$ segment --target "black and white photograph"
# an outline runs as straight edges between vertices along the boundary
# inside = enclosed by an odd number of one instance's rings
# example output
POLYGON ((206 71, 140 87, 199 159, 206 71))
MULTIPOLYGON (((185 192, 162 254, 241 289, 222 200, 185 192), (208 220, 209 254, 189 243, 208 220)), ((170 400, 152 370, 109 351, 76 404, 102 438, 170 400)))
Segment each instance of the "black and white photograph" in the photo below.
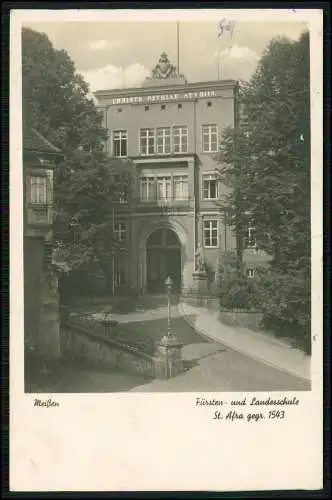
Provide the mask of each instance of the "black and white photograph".
MULTIPOLYGON (((146 18, 123 13, 118 18, 103 16, 76 18, 27 16, 21 23, 18 37, 21 78, 21 137, 22 215, 23 223, 24 324, 22 370, 24 390, 36 407, 60 406, 61 395, 130 395, 191 393, 196 407, 212 405, 234 393, 232 403, 262 399, 281 411, 312 390, 312 354, 321 330, 313 328, 312 291, 313 242, 321 238, 319 221, 313 226, 312 175, 312 71, 310 18, 300 15, 256 17, 220 9, 213 16, 190 18, 180 11, 164 17, 151 10, 146 18)), ((62 409, 49 408, 47 415, 62 409)), ((253 419, 266 418, 259 412, 253 419)), ((321 202, 316 199, 316 215, 321 202)))
POLYGON ((237 22, 224 18, 220 22, 98 23, 50 23, 22 26, 22 72, 24 172, 26 185, 24 255, 26 391, 31 392, 200 391, 310 390, 310 187, 309 32, 305 22, 266 23, 257 37, 257 23, 237 22))

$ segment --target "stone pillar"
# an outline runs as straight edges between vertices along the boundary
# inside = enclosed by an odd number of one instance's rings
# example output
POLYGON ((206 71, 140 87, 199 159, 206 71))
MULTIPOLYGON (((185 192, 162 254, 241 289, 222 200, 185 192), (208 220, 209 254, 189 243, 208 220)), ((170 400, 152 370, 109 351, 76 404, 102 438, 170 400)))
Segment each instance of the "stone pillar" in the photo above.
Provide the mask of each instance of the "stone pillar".
POLYGON ((193 286, 193 273, 195 265, 193 260, 187 261, 184 265, 184 267, 182 273, 182 294, 185 295, 189 293, 192 290, 193 286))
POLYGON ((204 271, 195 271, 193 274, 194 291, 200 296, 203 296, 208 294, 208 276, 206 272, 204 271))
POLYGON ((183 372, 182 350, 183 344, 173 335, 168 336, 164 336, 161 340, 157 348, 155 355, 155 378, 165 380, 176 376, 183 372))
POLYGON ((58 282, 57 278, 53 272, 45 269, 42 273, 41 286, 41 303, 38 338, 38 353, 47 361, 57 360, 61 355, 60 344, 60 314, 59 303, 58 282))

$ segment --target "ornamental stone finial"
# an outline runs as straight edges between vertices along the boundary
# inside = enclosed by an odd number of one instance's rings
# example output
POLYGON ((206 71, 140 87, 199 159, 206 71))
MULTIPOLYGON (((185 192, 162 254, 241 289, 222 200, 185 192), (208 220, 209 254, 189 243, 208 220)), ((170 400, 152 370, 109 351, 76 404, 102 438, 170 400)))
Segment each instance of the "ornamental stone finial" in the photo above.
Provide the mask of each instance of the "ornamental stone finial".
POLYGON ((147 78, 143 84, 143 86, 154 86, 162 84, 183 84, 187 83, 187 82, 184 76, 178 73, 178 70, 175 65, 171 64, 167 55, 164 51, 160 57, 156 66, 152 69, 151 76, 147 78))

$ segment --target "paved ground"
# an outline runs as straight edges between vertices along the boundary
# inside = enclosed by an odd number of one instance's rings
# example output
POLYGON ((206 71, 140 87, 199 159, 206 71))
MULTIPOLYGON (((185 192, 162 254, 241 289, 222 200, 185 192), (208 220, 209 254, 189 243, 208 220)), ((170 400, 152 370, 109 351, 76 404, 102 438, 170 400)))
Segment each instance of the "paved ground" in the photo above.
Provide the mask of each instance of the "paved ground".
POLYGON ((301 378, 310 380, 311 376, 311 358, 285 340, 276 339, 273 335, 262 332, 253 331, 246 328, 242 328, 223 324, 218 319, 218 315, 204 308, 199 308, 190 306, 182 302, 179 306, 179 310, 188 323, 197 331, 203 334, 227 347, 265 364, 301 378))
POLYGON ((143 377, 136 375, 132 375, 113 370, 102 370, 87 368, 67 367, 61 369, 61 376, 55 380, 51 381, 40 390, 31 388, 30 392, 73 393, 88 393, 127 392, 139 384, 143 384, 149 381, 143 377))
POLYGON ((166 381, 153 380, 149 383, 131 389, 132 391, 157 392, 167 391, 172 392, 184 391, 188 392, 211 391, 239 391, 243 392, 250 391, 298 391, 310 389, 310 382, 266 365, 251 358, 219 344, 210 342, 201 344, 190 345, 183 347, 183 356, 188 362, 190 369, 178 376, 166 381))
POLYGON ((183 349, 183 356, 187 370, 178 376, 166 381, 154 380, 149 380, 143 377, 116 371, 80 368, 66 368, 61 371, 61 377, 42 390, 42 392, 67 393, 125 392, 129 391, 142 392, 175 392, 184 391, 189 392, 238 391, 242 392, 251 391, 298 391, 310 389, 309 382, 263 364, 233 350, 216 343, 204 342, 187 345, 183 349))
MULTIPOLYGON (((52 387, 45 388, 43 392, 107 392, 142 391, 146 392, 165 391, 173 392, 182 391, 190 392, 205 391, 291 391, 310 390, 310 381, 264 363, 248 353, 240 352, 232 347, 229 343, 217 342, 199 333, 195 326, 195 320, 182 318, 177 307, 172 306, 173 325, 179 338, 185 345, 183 349, 183 357, 185 361, 186 371, 180 375, 167 381, 149 380, 142 377, 119 372, 94 369, 75 368, 62 370, 60 378, 52 383, 52 387)), ((126 327, 138 332, 143 331, 157 339, 164 335, 167 329, 167 308, 162 306, 141 312, 122 315, 120 321, 126 323, 126 327)), ((270 350, 265 346, 264 356, 273 351, 273 344, 267 344, 270 350)), ((231 327, 225 327, 229 335, 234 337, 236 333, 231 327)), ((284 351, 280 351, 278 355, 287 355, 287 347, 283 347, 284 351)), ((206 321, 211 321, 211 316, 207 316, 206 321)))

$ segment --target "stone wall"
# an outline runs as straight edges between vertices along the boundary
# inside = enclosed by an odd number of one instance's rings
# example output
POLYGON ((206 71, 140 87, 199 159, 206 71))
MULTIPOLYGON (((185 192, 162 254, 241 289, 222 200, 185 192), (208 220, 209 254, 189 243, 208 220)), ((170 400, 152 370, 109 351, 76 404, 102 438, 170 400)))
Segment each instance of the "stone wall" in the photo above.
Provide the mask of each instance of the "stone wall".
POLYGON ((59 304, 58 281, 56 275, 49 269, 45 269, 41 274, 40 291, 41 289, 40 304, 39 335, 38 336, 38 349, 41 356, 46 360, 52 360, 57 359, 61 356, 60 347, 60 315, 59 304))
POLYGON ((219 299, 216 297, 205 296, 201 296, 197 293, 195 294, 192 290, 190 294, 191 295, 183 295, 182 300, 189 305, 193 306, 194 307, 203 307, 214 312, 220 311, 219 310, 219 299))
POLYGON ((221 323, 232 326, 246 328, 253 330, 259 330, 262 319, 263 316, 261 312, 253 311, 219 311, 218 318, 221 323))
POLYGON ((209 310, 213 316, 217 318, 221 323, 232 326, 246 328, 253 330, 259 330, 263 315, 260 311, 255 311, 235 309, 236 310, 224 310, 220 309, 219 300, 217 297, 184 296, 182 299, 185 303, 194 307, 201 307, 209 310))
POLYGON ((38 341, 38 333, 41 304, 41 286, 40 286, 43 263, 43 254, 44 242, 43 238, 30 238, 24 237, 24 310, 25 338, 27 342, 37 349, 38 341))
POLYGON ((61 327, 61 350, 64 357, 69 360, 71 359, 87 363, 92 366, 114 368, 128 372, 141 374, 153 378, 155 377, 155 358, 146 354, 135 350, 135 352, 128 347, 121 344, 114 340, 104 338, 77 326, 63 324, 61 327))

